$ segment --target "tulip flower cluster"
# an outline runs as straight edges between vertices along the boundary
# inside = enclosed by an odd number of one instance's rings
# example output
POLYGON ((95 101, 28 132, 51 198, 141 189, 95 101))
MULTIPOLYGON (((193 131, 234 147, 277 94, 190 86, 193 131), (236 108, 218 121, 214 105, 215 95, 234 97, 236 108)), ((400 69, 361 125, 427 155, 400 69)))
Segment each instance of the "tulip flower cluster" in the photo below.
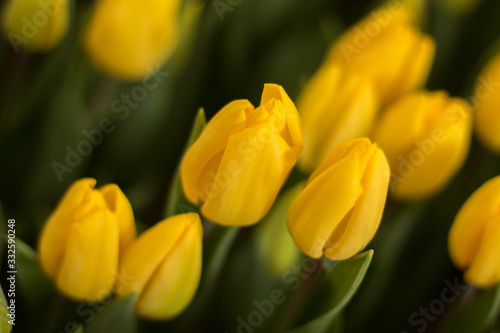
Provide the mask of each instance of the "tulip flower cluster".
MULTIPOLYGON (((148 321, 172 320, 187 310, 195 298, 203 277, 215 278, 222 266, 221 252, 232 250, 232 240, 224 239, 224 249, 217 248, 206 258, 204 242, 214 229, 227 231, 252 226, 263 221, 254 234, 260 255, 274 278, 287 271, 304 253, 320 270, 319 260, 343 261, 359 259, 381 226, 388 195, 395 211, 421 204, 444 193, 466 163, 471 149, 473 131, 485 149, 500 154, 500 89, 484 88, 484 77, 500 83, 500 53, 485 65, 476 81, 474 100, 450 96, 446 90, 429 91, 425 87, 434 59, 436 41, 417 26, 423 2, 410 5, 384 5, 342 33, 331 45, 323 61, 293 102, 281 84, 265 83, 258 106, 245 99, 229 100, 207 123, 202 109, 203 124, 196 123, 173 180, 168 207, 190 202, 194 211, 175 215, 170 212, 138 235, 132 205, 116 183, 95 188, 97 181, 91 178, 78 179, 66 191, 46 221, 38 240, 38 257, 42 270, 62 294, 74 301, 88 302, 133 299, 135 313, 148 321), (206 268, 211 261, 220 266, 206 268)), ((180 0, 151 0, 147 6, 140 0, 102 0, 94 3, 81 35, 83 48, 91 61, 102 71, 123 80, 140 80, 164 64, 182 41, 180 35, 183 4, 180 0)), ((496 176, 479 187, 459 209, 448 233, 448 251, 454 266, 463 271, 466 282, 482 289, 492 288, 500 281, 500 176, 496 176)), ((40 16, 41 3, 33 0, 9 0, 3 15, 3 30, 12 44, 30 51, 49 51, 62 41, 70 24, 70 2, 54 2, 44 24, 38 26, 32 37, 24 36, 30 28, 25 18, 40 16)), ((457 12, 467 12, 477 1, 460 1, 455 4, 457 12)), ((351 298, 355 288, 333 280, 334 289, 347 288, 351 298)), ((362 274, 347 272, 359 284, 367 268, 362 274)), ((343 305, 348 296, 332 298, 343 305)), ((191 308, 202 309, 204 299, 191 308)), ((387 223, 391 236, 394 224, 387 223)), ((483 155, 488 152, 477 145, 483 155)))
POLYGON ((114 291, 120 296, 136 293, 136 310, 141 316, 153 319, 166 319, 176 315, 185 308, 193 297, 197 287, 201 272, 201 245, 202 231, 200 219, 197 214, 181 214, 162 221, 136 239, 136 230, 133 212, 130 203, 118 187, 113 184, 106 185, 98 189, 93 188, 97 181, 87 178, 76 182, 71 186, 47 221, 40 238, 39 246, 40 260, 43 268, 47 275, 55 280, 58 290, 75 300, 92 301, 102 301, 114 291), (128 277, 121 280, 120 276, 128 277))

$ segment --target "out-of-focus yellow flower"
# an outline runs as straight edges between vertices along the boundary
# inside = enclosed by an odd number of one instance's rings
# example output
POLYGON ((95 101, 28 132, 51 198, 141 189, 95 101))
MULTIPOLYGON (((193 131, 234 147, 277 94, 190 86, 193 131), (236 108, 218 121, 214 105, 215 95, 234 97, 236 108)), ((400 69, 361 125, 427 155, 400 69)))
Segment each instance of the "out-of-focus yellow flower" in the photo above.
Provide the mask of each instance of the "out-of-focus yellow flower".
POLYGON ((500 79, 500 53, 487 65, 480 75, 476 83, 474 99, 475 115, 475 128, 476 134, 479 139, 487 148, 496 153, 500 153, 500 89, 499 85, 500 79))
POLYGON ((88 178, 84 178, 74 183, 67 191, 45 225, 39 243, 39 253, 42 266, 45 272, 56 281, 57 287, 64 293, 74 299, 79 300, 97 301, 103 299, 109 295, 115 282, 118 267, 119 253, 124 251, 131 244, 135 237, 136 231, 132 209, 127 199, 120 189, 114 184, 107 185, 98 189, 94 189, 96 180, 88 178))
POLYGON ((304 189, 291 204, 288 213, 288 228, 296 245, 306 254, 317 259, 323 255, 333 260, 341 260, 346 259, 360 252, 374 236, 380 222, 385 204, 390 175, 389 167, 383 152, 366 138, 343 141, 335 146, 310 177, 304 189))
POLYGON ((487 288, 499 282, 500 276, 500 176, 497 176, 484 184, 472 194, 459 211, 454 221, 449 234, 448 245, 450 256, 455 266, 462 270, 466 270, 465 277, 466 281, 482 288, 487 288))
POLYGON ((291 203, 303 189, 305 183, 301 182, 293 187, 281 193, 276 202, 270 211, 259 225, 256 231, 257 240, 261 256, 265 262, 268 270, 275 276, 280 276, 297 262, 300 256, 300 252, 294 243, 287 228, 286 218, 289 207, 291 203))
POLYGON ((386 105, 406 92, 422 86, 427 78, 433 61, 435 49, 435 43, 431 37, 422 33, 411 23, 413 15, 403 6, 386 6, 372 12, 368 16, 345 32, 333 45, 328 56, 327 61, 338 63, 348 69, 360 73, 371 80, 382 105, 386 105))
POLYGON ((378 107, 378 101, 370 82, 364 78, 345 70, 340 66, 334 64, 326 63, 318 71, 304 89, 297 102, 297 107, 302 120, 305 142, 304 149, 299 160, 299 167, 306 172, 312 172, 335 145, 341 141, 353 138, 366 136, 371 129, 378 107))
POLYGON ((293 103, 281 86, 274 84, 265 84, 260 105, 256 110, 248 100, 239 100, 229 103, 212 118, 196 141, 186 154, 181 164, 181 178, 185 195, 192 203, 203 204, 201 211, 204 216, 222 225, 244 226, 256 223, 268 212, 303 147, 303 141, 299 116, 293 103))
POLYGON ((448 10, 451 13, 455 15, 462 15, 470 13, 475 10, 478 5, 480 4, 481 0, 440 0, 441 4, 445 6, 443 7, 448 10))
POLYGON ((146 2, 139 0, 103 0, 97 2, 95 10, 88 25, 84 41, 85 47, 92 60, 103 70, 121 78, 134 80, 141 79, 155 71, 170 55, 176 46, 178 37, 178 25, 180 0, 155 0, 146 2))
POLYGON ((450 98, 445 91, 430 92, 422 91, 408 94, 391 105, 383 114, 375 129, 374 138, 386 155, 391 167, 392 178, 391 189, 396 198, 407 200, 422 199, 434 194, 444 187, 459 169, 467 157, 469 149, 471 136, 471 117, 469 105, 463 100, 458 98, 450 98))
POLYGON ((9 0, 4 9, 2 20, 2 24, 5 35, 10 42, 16 52, 21 48, 31 51, 48 51, 57 45, 63 38, 68 30, 69 16, 69 0, 9 0))
POLYGON ((122 284, 118 279, 116 288, 118 295, 125 296, 135 292, 137 296, 135 306, 138 314, 149 319, 162 320, 173 318, 182 312, 190 303, 197 289, 200 280, 202 261, 202 238, 203 234, 202 225, 198 214, 188 213, 167 218, 146 231, 135 241, 125 254, 120 264, 119 275, 127 277, 122 284))

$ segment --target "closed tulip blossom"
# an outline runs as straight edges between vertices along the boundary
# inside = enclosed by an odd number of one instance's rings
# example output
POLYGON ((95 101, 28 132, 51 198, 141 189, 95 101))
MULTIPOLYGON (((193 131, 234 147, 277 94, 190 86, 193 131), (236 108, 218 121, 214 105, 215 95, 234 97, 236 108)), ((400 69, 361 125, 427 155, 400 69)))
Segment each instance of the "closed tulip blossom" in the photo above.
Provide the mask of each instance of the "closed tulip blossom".
POLYGON ((471 117, 469 105, 461 98, 450 98, 445 91, 431 92, 423 91, 409 94, 403 97, 391 105, 383 114, 379 122, 375 127, 374 139, 386 155, 390 165, 392 174, 391 191, 396 198, 407 200, 414 200, 423 199, 432 195, 441 190, 451 179, 463 164, 468 154, 471 136, 471 117))
POLYGON ((257 109, 248 100, 239 100, 229 103, 212 118, 196 141, 184 156, 181 167, 181 178, 185 195, 193 203, 202 204, 201 211, 204 216, 217 223, 224 225, 244 226, 256 223, 269 211, 283 183, 294 165, 303 146, 303 141, 299 117, 295 106, 281 86, 273 84, 265 84, 260 105, 257 109))
POLYGON ((366 138, 343 141, 336 145, 312 174, 301 193, 297 196, 290 206, 287 217, 288 229, 297 247, 310 257, 319 258, 323 255, 332 260, 341 260, 349 258, 361 251, 374 236, 382 217, 386 199, 390 173, 388 164, 383 152, 366 138))
POLYGON ((94 190, 96 180, 88 178, 84 178, 76 182, 69 188, 44 226, 39 242, 39 254, 41 263, 44 270, 56 283, 58 289, 68 296, 76 300, 97 301, 106 298, 111 292, 115 282, 120 254, 134 241, 136 231, 133 213, 129 202, 118 186, 111 184, 94 190))
POLYGON ((304 149, 299 160, 299 167, 306 172, 312 172, 333 147, 341 141, 368 135, 378 109, 378 100, 372 85, 366 78, 345 70, 340 66, 334 64, 326 63, 318 71, 306 86, 299 97, 297 107, 302 120, 305 142, 304 149))
POLYGON ((158 320, 164 320, 172 318, 181 313, 190 303, 197 289, 200 280, 202 260, 202 240, 203 232, 199 215, 192 213, 188 213, 167 218, 146 231, 136 240, 125 254, 120 263, 120 275, 129 277, 123 282, 117 281, 116 289, 119 296, 125 296, 135 292, 137 296, 135 305, 136 311, 139 315, 149 319, 158 320))
POLYGON ((457 268, 465 271, 465 280, 469 283, 481 288, 488 288, 500 282, 500 176, 497 176, 484 184, 469 197, 457 214, 450 230, 448 241, 448 246, 451 259, 457 268))
POLYGON ((370 79, 373 84, 382 105, 384 106, 409 91, 423 86, 427 79, 433 61, 435 50, 435 43, 432 37, 422 33, 411 23, 413 14, 402 6, 396 9, 387 6, 376 10, 345 32, 335 43, 330 50, 327 61, 339 64, 349 70, 357 72, 370 79))
POLYGON ((124 79, 135 80, 143 79, 156 70, 158 66, 162 65, 174 50, 178 40, 179 0, 155 0, 146 2, 139 0, 103 0, 97 2, 84 36, 84 46, 90 57, 98 67, 110 74, 124 79))
POLYGON ((58 45, 67 33, 70 16, 70 1, 50 1, 28 0, 8 0, 3 9, 2 24, 3 30, 10 43, 16 52, 21 48, 30 51, 48 51, 58 45))
POLYGON ((500 53, 490 61, 478 78, 475 89, 475 107, 474 111, 475 117, 475 133, 483 145, 495 153, 500 154, 500 114, 499 110, 500 102, 500 72, 500 53))

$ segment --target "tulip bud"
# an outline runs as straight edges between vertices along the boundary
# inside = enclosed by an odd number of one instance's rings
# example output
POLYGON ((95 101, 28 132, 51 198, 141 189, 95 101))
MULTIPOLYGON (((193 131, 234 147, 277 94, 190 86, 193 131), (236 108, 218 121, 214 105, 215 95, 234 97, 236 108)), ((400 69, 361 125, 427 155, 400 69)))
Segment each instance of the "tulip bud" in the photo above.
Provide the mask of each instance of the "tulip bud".
POLYGON ((475 112, 475 125, 476 135, 483 145, 495 153, 500 154, 500 114, 499 110, 500 102, 500 53, 487 65, 480 75, 476 83, 474 100, 475 112))
POLYGON ((260 105, 256 110, 248 100, 233 101, 227 105, 214 116, 204 129, 200 136, 186 154, 181 164, 181 180, 186 197, 193 203, 203 204, 201 211, 203 215, 213 221, 223 225, 246 226, 258 222, 270 209, 283 183, 294 165, 303 146, 303 141, 299 117, 296 108, 281 86, 273 84, 265 84, 260 105))
POLYGON ((307 255, 314 258, 318 258, 324 255, 332 260, 341 260, 349 258, 361 251, 374 236, 382 216, 386 199, 390 173, 388 164, 383 152, 366 138, 343 141, 335 146, 320 164, 310 177, 304 189, 292 203, 289 209, 287 218, 288 228, 296 245, 307 255))
POLYGON ((96 301, 103 299, 109 295, 115 282, 118 265, 119 253, 127 248, 135 237, 136 231, 132 209, 126 197, 116 185, 111 184, 99 189, 94 189, 96 181, 86 177, 74 183, 67 191, 54 211, 49 217, 43 229, 39 243, 39 253, 42 266, 47 275, 56 281, 58 289, 75 300, 96 301))
POLYGON ((370 82, 363 78, 345 70, 337 65, 326 63, 318 71, 304 89, 298 100, 297 105, 303 125, 305 142, 304 149, 299 160, 299 167, 306 172, 312 172, 333 147, 341 141, 367 135, 370 130, 378 108, 377 97, 370 82))
POLYGON ((500 281, 500 176, 497 176, 484 184, 472 194, 458 212, 449 233, 448 244, 450 256, 456 267, 462 270, 466 270, 465 276, 465 280, 481 288, 487 288, 494 285, 500 281))
POLYGON ((203 233, 202 226, 199 216, 193 213, 187 213, 165 219, 143 233, 126 252, 120 264, 119 275, 127 278, 122 284, 118 279, 116 288, 119 296, 125 296, 135 292, 137 295, 135 307, 138 314, 149 319, 162 320, 173 318, 182 312, 190 303, 197 289, 200 280, 202 261, 202 239, 203 233))
POLYGON ((89 55, 96 65, 106 72, 124 79, 138 80, 150 75, 170 56, 176 46, 178 37, 179 0, 157 0, 145 2, 138 0, 103 0, 98 2, 89 23, 85 36, 84 45, 89 55))
POLYGON ((374 138, 386 155, 391 167, 392 177, 391 190, 396 198, 408 200, 422 199, 434 194, 443 188, 460 168, 468 155, 471 133, 471 121, 470 108, 464 100, 457 98, 450 98, 445 91, 431 92, 422 91, 409 94, 396 101, 385 111, 375 129, 374 138))
POLYGON ((422 33, 411 24, 412 16, 404 7, 394 9, 390 5, 374 11, 368 16, 344 33, 332 47, 327 60, 337 63, 346 68, 357 72, 370 79, 373 83, 382 105, 386 105, 408 91, 423 86, 429 74, 435 51, 435 43, 431 37, 422 33))
POLYGON ((31 51, 48 51, 57 45, 67 33, 69 20, 69 0, 9 0, 7 3, 3 13, 2 22, 4 33, 17 53, 19 47, 31 51))

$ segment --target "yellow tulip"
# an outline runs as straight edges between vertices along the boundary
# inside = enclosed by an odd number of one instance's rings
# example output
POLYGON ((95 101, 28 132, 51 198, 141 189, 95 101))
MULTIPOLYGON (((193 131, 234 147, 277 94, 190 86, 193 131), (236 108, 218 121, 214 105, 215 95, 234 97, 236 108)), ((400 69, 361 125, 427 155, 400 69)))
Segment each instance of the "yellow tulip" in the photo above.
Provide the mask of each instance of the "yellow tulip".
POLYGON ((500 239, 500 176, 497 176, 484 184, 472 194, 459 211, 450 230, 448 242, 449 253, 452 260, 456 267, 462 270, 466 270, 465 276, 465 280, 481 288, 487 288, 494 285, 500 281, 500 244, 498 240, 500 239))
POLYGON ((229 103, 214 116, 184 157, 181 167, 181 178, 185 195, 192 203, 203 204, 201 211, 204 216, 222 225, 244 226, 256 223, 269 211, 283 183, 294 165, 303 146, 303 141, 299 116, 293 103, 281 86, 273 84, 265 84, 260 105, 256 110, 248 100, 239 100, 229 103))
POLYGON ((97 2, 95 10, 91 18, 85 34, 84 45, 91 59, 103 70, 120 78, 134 80, 142 79, 156 70, 172 53, 177 43, 178 35, 179 8, 180 0, 155 0, 146 2, 139 0, 103 0, 97 2))
POLYGON ((391 191, 396 198, 408 200, 422 199, 432 195, 440 190, 447 184, 462 165, 468 154, 471 136, 471 119, 470 108, 464 100, 457 98, 450 98, 445 91, 429 92, 424 91, 408 94, 394 103, 385 111, 375 129, 374 138, 386 155, 391 167, 392 176, 391 191))
POLYGON ((476 134, 482 144, 495 153, 500 154, 500 91, 499 87, 500 77, 500 53, 487 65, 480 75, 476 83, 474 99, 475 123, 475 128, 476 134))
POLYGON ((118 279, 116 289, 118 295, 125 296, 135 292, 137 296, 135 305, 137 313, 143 317, 155 320, 171 319, 181 313, 190 303, 197 289, 200 280, 202 261, 202 239, 203 233, 202 226, 199 216, 193 213, 188 213, 167 218, 146 231, 135 241, 125 254, 120 264, 119 272, 120 276, 127 277, 122 284, 118 279))
POLYGON ((431 37, 422 33, 411 24, 412 14, 400 5, 383 7, 373 12, 348 30, 333 44, 326 61, 337 63, 350 70, 360 73, 371 80, 378 95, 382 105, 386 105, 405 93, 416 88, 423 86, 428 76, 432 63, 435 51, 435 43, 431 37))
POLYGON ((325 63, 313 77, 298 98, 297 106, 303 125, 305 146, 299 160, 299 167, 306 172, 312 172, 333 147, 341 141, 353 138, 366 136, 371 129, 378 107, 377 97, 370 82, 364 78, 347 71, 335 64, 325 63))
POLYGON ((332 260, 341 260, 349 258, 361 251, 375 235, 382 216, 385 204, 390 175, 389 167, 383 152, 366 138, 343 141, 336 145, 320 164, 310 177, 304 189, 295 199, 290 206, 287 218, 288 228, 296 245, 306 254, 311 257, 318 258, 324 255, 332 260))
POLYGON ((31 51, 48 51, 57 45, 67 33, 69 21, 69 0, 9 0, 4 9, 2 20, 3 29, 7 38, 16 52, 21 48, 31 51))
POLYGON ((116 277, 120 253, 130 246, 136 235, 136 229, 132 209, 127 199, 120 189, 114 184, 107 185, 99 189, 94 189, 96 181, 90 178, 85 178, 76 182, 69 188, 44 226, 39 242, 39 253, 42 266, 45 272, 56 281, 57 286, 63 293, 76 300, 96 301, 106 298, 112 290, 116 277))

